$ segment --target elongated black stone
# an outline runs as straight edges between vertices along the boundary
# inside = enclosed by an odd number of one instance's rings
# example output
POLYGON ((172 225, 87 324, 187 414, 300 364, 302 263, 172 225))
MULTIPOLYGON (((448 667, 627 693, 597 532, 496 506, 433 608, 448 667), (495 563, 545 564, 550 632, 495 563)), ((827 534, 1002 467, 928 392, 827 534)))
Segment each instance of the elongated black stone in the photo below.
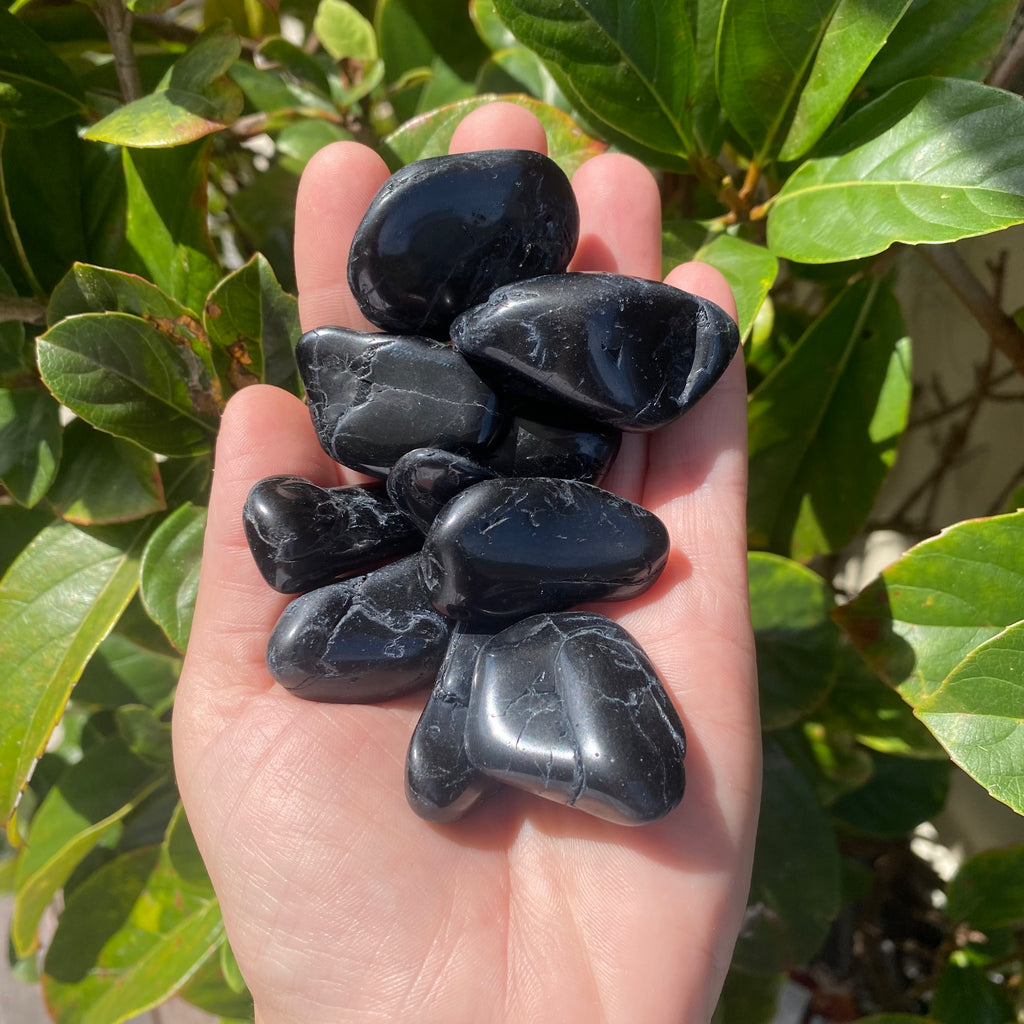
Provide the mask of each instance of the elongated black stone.
POLYGON ((459 624, 452 633, 445 659, 412 737, 406 761, 406 794, 411 807, 420 817, 437 822, 449 822, 461 817, 483 797, 497 787, 497 783, 470 764, 465 748, 464 736, 477 654, 494 633, 476 633, 459 624))
POLYGON ((419 448, 405 454, 395 464, 387 480, 387 491, 393 503, 399 508, 426 534, 440 509, 453 497, 473 484, 494 477, 496 473, 473 460, 434 448, 419 448))
POLYGON ((665 284, 610 274, 569 274, 538 278, 497 289, 486 302, 459 316, 451 328, 453 346, 481 365, 508 393, 544 402, 562 402, 592 418, 624 430, 643 431, 666 425, 693 405, 721 375, 737 349, 739 338, 735 322, 714 303, 665 284))
POLYGON ((300 477, 283 475, 265 478, 252 487, 242 512, 245 533, 255 563, 269 585, 282 593, 296 593, 313 589, 415 551, 423 540, 416 524, 390 501, 382 483, 324 489, 300 477))
POLYGON ((466 748, 470 762, 496 780, 624 825, 644 824, 660 819, 680 803, 685 785, 684 759, 686 746, 683 726, 649 659, 628 632, 609 619, 588 611, 528 617, 498 634, 485 644, 478 655, 465 734, 466 748))
POLYGON ((449 347, 424 338, 410 338, 364 333, 339 327, 322 327, 303 334, 296 347, 296 358, 306 390, 313 423, 324 451, 341 464, 373 476, 386 477, 396 460, 411 449, 431 447, 467 454, 483 451, 503 425, 498 397, 459 354, 449 347))
POLYGON ((484 300, 495 287, 517 280, 564 271, 575 249, 579 230, 579 214, 572 188, 560 167, 544 155, 529 151, 495 150, 428 158, 408 165, 391 176, 373 200, 353 238, 348 265, 349 284, 367 320, 387 331, 447 339, 450 321, 462 311, 484 300))
POLYGON ((436 607, 452 618, 479 623, 509 621, 538 612, 562 610, 585 601, 627 599, 641 594, 654 583, 667 561, 670 538, 658 517, 630 501, 583 482, 535 478, 486 480, 463 491, 443 508, 428 531, 421 554, 424 583, 436 607))
POLYGON ((321 588, 297 598, 287 606, 270 636, 266 661, 273 677, 296 695, 311 700, 340 703, 379 702, 433 683, 444 657, 452 624, 434 609, 423 586, 418 569, 418 556, 412 555, 370 573, 321 588))

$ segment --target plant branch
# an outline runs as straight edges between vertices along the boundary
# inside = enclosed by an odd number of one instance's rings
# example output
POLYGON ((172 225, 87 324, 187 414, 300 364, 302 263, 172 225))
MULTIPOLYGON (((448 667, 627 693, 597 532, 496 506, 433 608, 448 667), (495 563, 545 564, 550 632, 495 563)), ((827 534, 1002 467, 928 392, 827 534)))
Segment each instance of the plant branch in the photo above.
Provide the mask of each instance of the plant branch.
POLYGON ((1011 363, 1019 374, 1024 375, 1024 333, 1014 320, 1003 311, 964 261, 951 245, 922 245, 917 248, 924 259, 950 287, 967 309, 986 332, 994 345, 1011 363))
POLYGON ((1008 89, 1024 64, 1024 31, 1020 31, 1002 60, 989 76, 987 84, 999 88, 1008 89))
POLYGON ((108 37, 124 102, 128 103, 141 97, 143 93, 131 38, 132 14, 121 0, 98 0, 94 9, 108 37))
POLYGON ((45 324, 46 303, 38 299, 18 296, 0 296, 0 323, 16 321, 38 325, 45 324))
POLYGON ((3 150, 6 137, 6 128, 0 124, 0 213, 4 222, 0 227, 6 226, 8 236, 14 249, 29 287, 35 294, 40 295, 44 292, 36 277, 23 245, 19 231, 10 206, 4 174, 2 159, 3 150))

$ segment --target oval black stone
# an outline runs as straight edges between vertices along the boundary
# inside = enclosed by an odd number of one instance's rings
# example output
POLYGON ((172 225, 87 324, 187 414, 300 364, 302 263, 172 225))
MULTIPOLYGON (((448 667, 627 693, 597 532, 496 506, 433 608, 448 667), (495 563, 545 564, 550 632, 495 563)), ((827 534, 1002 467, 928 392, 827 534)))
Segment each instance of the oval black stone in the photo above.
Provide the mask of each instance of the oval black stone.
POLYGON ((538 478, 498 479, 475 484, 451 500, 434 520, 420 553, 424 581, 435 606, 451 618, 479 623, 508 621, 538 612, 562 610, 584 601, 629 599, 642 593, 654 583, 667 561, 669 540, 666 528, 656 516, 630 501, 583 482, 538 478))
POLYGON ((631 431, 651 430, 671 422, 704 395, 723 372, 739 345, 737 324, 715 303, 664 284, 610 274, 571 273, 534 279, 497 289, 486 302, 461 315, 451 326, 452 344, 482 367, 507 393, 543 402, 561 402, 598 421, 631 431))
POLYGON ((504 424, 497 395, 453 348, 428 339, 399 337, 359 332, 339 327, 322 327, 303 334, 296 347, 296 358, 307 393, 312 420, 322 447, 337 462, 373 476, 386 477, 397 459, 410 450, 421 447, 432 447, 467 454, 483 451, 504 424))
POLYGON ((394 505, 399 508, 425 533, 442 507, 457 494, 474 484, 494 477, 497 473, 470 459, 434 448, 419 448, 405 454, 395 464, 387 480, 387 491, 394 505))
POLYGON ((382 701, 434 683, 445 654, 452 625, 431 604, 420 577, 417 555, 412 555, 370 573, 321 588, 297 598, 287 606, 272 633, 267 648, 267 666, 275 679, 296 695, 311 700, 340 703, 364 703, 382 701))
POLYGON ((470 763, 497 780, 617 823, 632 825, 649 823, 665 816, 681 801, 685 785, 685 734, 677 713, 647 656, 627 631, 613 621, 588 611, 529 617, 494 636, 478 654, 464 739, 470 763))
POLYGON ((257 567, 269 585, 284 594, 311 590, 417 550, 423 538, 415 523, 390 501, 382 483, 324 489, 300 477, 283 475, 265 478, 251 488, 243 510, 243 524, 247 541, 257 567))
POLYGON ((555 162, 531 151, 495 150, 428 158, 408 165, 391 176, 374 198, 354 236, 348 264, 348 281, 367 320, 387 331, 446 339, 452 318, 483 300, 499 285, 544 274, 559 273, 567 267, 578 241, 579 212, 569 181, 555 162))

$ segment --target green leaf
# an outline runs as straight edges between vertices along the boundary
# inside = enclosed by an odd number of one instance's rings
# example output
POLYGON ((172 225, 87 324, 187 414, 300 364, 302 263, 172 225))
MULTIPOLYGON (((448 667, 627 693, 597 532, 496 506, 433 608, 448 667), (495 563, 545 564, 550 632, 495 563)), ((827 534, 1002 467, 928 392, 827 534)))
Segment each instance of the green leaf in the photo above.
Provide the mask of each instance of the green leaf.
POLYGON ((11 925, 11 938, 18 956, 28 956, 36 947, 36 931, 45 909, 76 866, 95 845, 124 819, 153 788, 154 770, 133 754, 120 738, 113 737, 90 749, 79 763, 68 766, 42 802, 33 817, 28 839, 16 873, 16 892, 11 925))
POLYGON ((714 158, 721 150, 725 121, 716 86, 716 70, 718 36, 722 10, 725 0, 689 0, 694 38, 696 66, 696 82, 693 103, 693 126, 700 153, 714 158))
POLYGON ((1024 752, 1024 623, 1019 622, 974 649, 951 672, 936 690, 916 705, 916 713, 947 750, 952 758, 996 798, 1006 803, 1019 813, 1024 814, 1024 781, 1020 769, 1024 752))
POLYGON ((830 822, 818 802, 810 785, 770 740, 765 744, 762 798, 749 902, 732 962, 735 968, 756 973, 774 973, 808 963, 824 940, 840 906, 840 860, 830 822))
POLYGON ((877 279, 862 279, 846 289, 813 325, 781 364, 754 391, 748 409, 750 436, 750 484, 748 502, 748 536, 751 546, 771 548, 801 560, 843 548, 860 529, 895 458, 896 449, 908 417, 911 392, 910 354, 898 302, 885 284, 877 279))
POLYGON ((179 801, 168 826, 163 845, 163 855, 168 866, 173 869, 180 885, 190 891, 194 890, 204 897, 213 896, 213 888, 182 805, 179 801))
POLYGON ((74 699, 77 704, 112 708, 140 702, 152 707, 163 709, 169 704, 181 669, 181 660, 150 649, 116 631, 104 639, 86 667, 74 690, 74 699))
POLYGON ((567 114, 540 101, 521 95, 496 96, 484 95, 452 104, 416 118, 385 138, 384 143, 397 165, 447 153, 454 130, 465 116, 471 111, 499 99, 519 105, 535 114, 543 125, 547 138, 549 155, 570 178, 583 162, 604 151, 605 146, 584 133, 567 114))
POLYGON ((938 689, 948 675, 972 650, 1020 619, 1024 577, 1024 511, 1013 514, 963 522, 912 548, 848 604, 836 609, 834 615, 877 674, 915 707, 938 689))
MULTIPOLYGON (((278 69, 258 68, 243 61, 237 61, 228 72, 229 76, 241 89, 246 100, 255 110, 270 113, 301 111, 315 117, 323 116, 336 117, 337 111, 333 103, 329 102, 325 95, 298 82, 286 81, 278 69)), ((323 76, 322 70, 313 62, 316 72, 323 76)), ((329 88, 324 77, 324 89, 329 88)), ((311 60, 308 55, 302 54, 307 60, 311 60)))
POLYGON ((320 0, 313 24, 313 29, 325 50, 335 59, 376 60, 378 55, 376 35, 372 24, 355 8, 344 0, 320 0))
POLYGON ((495 0, 496 10, 517 39, 544 59, 566 97, 586 117, 613 130, 617 142, 641 157, 652 150, 662 154, 661 165, 681 168, 696 148, 692 121, 687 113, 696 94, 696 54, 688 12, 683 4, 637 4, 624 0, 495 0))
POLYGON ((726 977, 720 998, 710 1024, 771 1024, 775 1019, 780 996, 786 978, 785 974, 769 974, 751 973, 731 966, 726 977))
POLYGON ((470 0, 469 13, 474 26, 482 42, 493 52, 509 48, 515 43, 515 38, 500 19, 495 6, 495 0, 470 0))
POLYGON ((169 766, 171 762, 171 728, 169 722, 165 722, 149 707, 139 704, 119 706, 114 712, 119 736, 133 753, 146 763, 157 765, 169 766))
POLYGON ((1019 925, 1024 919, 1024 843, 1012 846, 982 851, 965 861, 947 887, 947 915, 953 922, 966 922, 973 928, 986 932, 1001 928, 1019 925))
POLYGON ((301 395, 301 387, 294 355, 294 346, 301 332, 296 300, 281 288, 268 261, 258 253, 245 265, 222 280, 209 296, 204 308, 204 325, 214 351, 214 361, 223 380, 234 389, 256 382, 272 384, 301 395))
POLYGON ((141 569, 141 593, 143 601, 152 618, 162 627, 173 644, 180 651, 185 651, 192 623, 206 520, 206 510, 185 504, 170 515, 153 534, 144 551, 141 569))
POLYGON ((253 1024, 253 999, 245 987, 240 974, 231 975, 233 980, 243 985, 237 992, 229 981, 225 965, 230 954, 230 949, 225 935, 219 944, 215 955, 207 958, 194 975, 178 994, 181 998, 211 1014, 215 1014, 222 1023, 253 1024))
POLYGON ((208 142, 202 141, 159 151, 123 149, 123 157, 128 199, 125 238, 132 264, 129 268, 147 277, 194 312, 200 310, 205 299, 220 277, 216 254, 207 229, 207 186, 208 142))
POLYGON ((135 445, 95 430, 82 420, 76 418, 64 431, 60 471, 48 494, 48 502, 61 518, 84 525, 126 522, 166 509, 162 480, 154 456, 135 445))
POLYGON ((276 36, 264 40, 257 51, 261 57, 277 65, 299 81, 308 83, 320 94, 325 97, 330 96, 330 86, 326 71, 315 59, 299 47, 282 37, 276 36))
POLYGON ((176 344, 154 325, 126 313, 81 314, 61 321, 41 336, 37 343, 40 373, 48 387, 63 404, 97 428, 141 444, 149 450, 172 456, 187 456, 209 451, 218 421, 209 381, 203 368, 190 349, 176 344))
POLYGON ((779 160, 790 161, 802 156, 817 142, 834 120, 869 65, 910 5, 911 0, 839 0, 816 54, 807 80, 800 93, 793 118, 779 152, 779 160))
POLYGON ((754 629, 760 694, 762 728, 766 730, 782 728, 802 718, 825 698, 834 677, 839 633, 829 616, 833 603, 830 588, 821 577, 796 563, 774 555, 752 552, 747 555, 752 623, 754 629))
POLYGON ((928 75, 984 79, 1019 6, 1016 0, 915 0, 866 73, 862 84, 877 94, 911 78, 928 75))
POLYGON ((984 972, 976 967, 948 962, 944 968, 936 985, 930 1012, 933 1017, 944 1024, 959 1024, 968 1020, 972 1024, 1007 1024, 1016 1018, 1015 1009, 1005 990, 987 977, 984 972))
POLYGON ((62 452, 62 430, 59 419, 59 406, 47 392, 39 388, 28 388, 13 390, 0 388, 0 481, 20 504, 29 507, 36 505, 47 492, 56 475, 62 452))
POLYGON ((0 821, 8 821, 26 781, 65 705, 73 685, 98 644, 111 629, 137 587, 141 549, 151 524, 144 522, 84 531, 62 521, 45 528, 14 562, 0 583, 0 704, 5 710, 5 727, 0 733, 0 821))
POLYGON ((40 509, 27 509, 21 506, 3 503, 0 507, 0 577, 4 574, 17 556, 43 528, 54 521, 51 514, 40 509))
MULTIPOLYGON (((778 732, 774 736, 787 756, 812 786, 822 806, 829 808, 842 796, 862 786, 870 780, 873 770, 871 755, 858 744, 852 734, 843 730, 832 730, 812 719, 778 732)), ((822 717, 818 712, 813 718, 822 717)))
POLYGON ((294 174, 300 174, 313 155, 325 146, 337 141, 349 141, 355 137, 345 129, 327 120, 316 118, 310 118, 290 123, 278 133, 276 140, 278 158, 281 165, 294 174))
POLYGON ((886 1013, 860 1018, 853 1024, 939 1024, 933 1018, 901 1013, 886 1013))
POLYGON ((999 230, 1024 220, 1024 100, 999 89, 956 79, 917 79, 898 86, 850 118, 823 146, 829 155, 802 163, 774 199, 768 217, 768 245, 777 255, 807 263, 835 262, 871 255, 898 241, 911 244, 945 242, 999 230))
POLYGON ((479 93, 526 93, 567 113, 571 113, 571 106, 545 65, 532 51, 521 45, 515 45, 506 49, 495 52, 481 67, 476 80, 476 88, 479 93))
POLYGON ((42 128, 82 111, 83 105, 80 86, 71 71, 33 31, 5 7, 0 7, 0 126, 42 128))
POLYGON ((252 183, 229 198, 229 209, 241 236, 252 250, 262 253, 270 262, 279 281, 286 290, 295 290, 293 242, 294 230, 294 213, 299 177, 279 164, 273 164, 268 171, 258 175, 252 183))

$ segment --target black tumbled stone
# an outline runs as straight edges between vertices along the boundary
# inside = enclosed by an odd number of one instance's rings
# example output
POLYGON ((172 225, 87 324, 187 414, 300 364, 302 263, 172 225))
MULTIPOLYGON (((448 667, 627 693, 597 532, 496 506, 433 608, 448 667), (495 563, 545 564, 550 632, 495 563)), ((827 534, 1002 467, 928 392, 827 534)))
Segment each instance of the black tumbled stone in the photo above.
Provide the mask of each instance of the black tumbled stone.
POLYGON ((736 323, 715 303, 664 284, 611 274, 570 273, 534 279, 497 289, 487 301, 461 315, 451 326, 452 344, 484 369, 507 393, 542 402, 561 402, 594 419, 625 430, 644 431, 666 425, 693 405, 719 378, 737 349, 739 338, 736 323))
POLYGON ((461 817, 474 805, 496 787, 496 783, 470 764, 465 748, 464 736, 477 654, 494 633, 476 633, 459 624, 452 633, 445 659, 412 737, 406 761, 406 794, 411 807, 420 817, 437 822, 449 822, 461 817))
POLYGON ((470 455, 484 450, 503 426, 497 395, 453 348, 424 338, 409 338, 359 332, 339 327, 322 327, 305 333, 298 342, 295 355, 306 390, 313 423, 324 451, 339 463, 373 476, 386 477, 397 459, 412 449, 428 446, 470 455))
POLYGON ((395 464, 387 480, 387 491, 394 505, 400 508, 425 534, 438 513, 449 500, 469 486, 495 476, 496 472, 471 459, 434 448, 419 448, 405 454, 395 464))
POLYGON ((642 593, 654 583, 666 563, 670 544, 666 528, 656 516, 630 501, 586 483, 545 478, 494 479, 476 484, 456 496, 441 510, 427 534, 421 553, 423 578, 434 605, 452 618, 479 623, 509 621, 538 612, 562 610, 584 601, 629 599, 642 593))
POLYGON ((250 491, 243 509, 243 526, 253 559, 268 585, 285 594, 311 590, 417 550, 423 539, 414 522, 391 502, 382 483, 324 489, 298 476, 273 476, 259 481, 250 491))
POLYGON ((371 203, 353 238, 348 265, 349 284, 367 320, 387 331, 446 339, 451 320, 464 310, 483 301, 494 288, 513 281, 564 271, 575 249, 579 231, 578 207, 569 180, 554 161, 531 151, 495 150, 428 158, 408 165, 391 176, 371 203))
POLYGON ((686 746, 683 726, 650 661, 633 638, 612 620, 587 611, 528 617, 487 641, 478 655, 465 734, 466 749, 471 763, 494 779, 618 823, 632 825, 653 822, 670 812, 681 800, 685 784, 684 759, 686 746))
POLYGON ((266 662, 273 677, 297 696, 312 700, 341 703, 364 703, 381 701, 434 683, 445 654, 452 625, 431 604, 418 572, 418 556, 412 555, 364 575, 317 589, 292 601, 283 612, 269 639, 266 662))

